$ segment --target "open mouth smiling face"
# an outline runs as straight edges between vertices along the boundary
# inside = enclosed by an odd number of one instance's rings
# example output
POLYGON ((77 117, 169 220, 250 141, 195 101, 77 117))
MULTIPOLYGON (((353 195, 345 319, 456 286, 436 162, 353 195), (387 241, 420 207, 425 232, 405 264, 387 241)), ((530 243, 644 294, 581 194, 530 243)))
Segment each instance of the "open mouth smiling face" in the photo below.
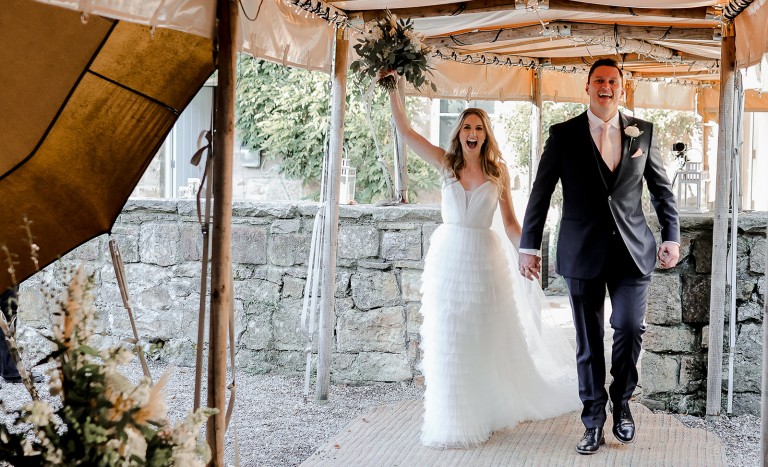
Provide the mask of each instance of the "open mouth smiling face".
POLYGON ((485 129, 482 121, 477 115, 468 115, 464 120, 460 132, 460 140, 464 149, 471 152, 479 150, 482 146, 485 140, 485 129))
POLYGON ((621 75, 617 69, 607 66, 599 66, 594 71, 587 85, 586 90, 590 97, 590 105, 603 108, 611 112, 618 109, 619 102, 623 95, 623 87, 621 75))

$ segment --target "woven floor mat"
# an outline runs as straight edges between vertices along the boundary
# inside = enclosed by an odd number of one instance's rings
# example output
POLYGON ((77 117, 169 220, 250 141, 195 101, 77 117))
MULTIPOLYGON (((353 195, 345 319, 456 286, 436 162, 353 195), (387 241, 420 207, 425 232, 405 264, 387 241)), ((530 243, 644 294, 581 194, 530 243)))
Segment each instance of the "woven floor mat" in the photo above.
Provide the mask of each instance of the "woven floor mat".
POLYGON ((416 400, 376 408, 354 421, 302 463, 302 467, 323 466, 365 467, 416 466, 671 466, 679 467, 726 466, 725 450, 720 440, 713 434, 701 429, 688 428, 671 415, 653 413, 643 405, 633 403, 631 407, 637 426, 638 433, 635 444, 622 445, 612 435, 607 424, 606 443, 595 455, 583 456, 576 453, 575 446, 584 431, 577 411, 552 419, 522 423, 512 429, 494 433, 490 440, 480 447, 463 450, 425 448, 419 441, 423 402, 416 400))

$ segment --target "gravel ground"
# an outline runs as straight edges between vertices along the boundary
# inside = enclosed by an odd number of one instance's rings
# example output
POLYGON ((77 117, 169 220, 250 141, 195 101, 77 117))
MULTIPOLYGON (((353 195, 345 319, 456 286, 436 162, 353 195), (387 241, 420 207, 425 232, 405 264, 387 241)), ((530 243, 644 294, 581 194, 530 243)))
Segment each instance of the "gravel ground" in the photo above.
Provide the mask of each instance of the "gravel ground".
POLYGON ((760 418, 752 415, 744 415, 730 418, 726 417, 711 421, 688 415, 677 415, 678 419, 687 426, 704 429, 718 436, 725 446, 728 465, 732 467, 751 467, 760 465, 760 447, 761 427, 760 418))
MULTIPOLYGON (((240 466, 278 467, 295 466, 307 458, 322 444, 353 420, 375 406, 422 397, 423 390, 411 384, 390 383, 361 386, 331 385, 330 400, 327 404, 314 404, 313 383, 310 393, 310 402, 305 402, 303 395, 303 378, 294 376, 238 374, 236 404, 233 416, 235 430, 230 429, 227 434, 226 464, 235 465, 235 443, 239 448, 240 466)), ((705 429, 717 435, 725 444, 730 467, 743 467, 759 465, 760 445, 760 419, 754 416, 744 416, 708 421, 693 416, 679 415, 679 420, 687 426, 705 429)), ((166 370, 172 373, 165 392, 171 421, 181 420, 191 409, 194 389, 194 368, 162 366, 155 363, 150 365, 153 377, 157 378, 166 370)), ((4 383, 0 389, 0 398, 12 409, 20 406, 29 399, 23 386, 4 383)), ((135 380, 142 375, 139 365, 126 366, 125 373, 135 380)), ((47 398, 47 391, 42 391, 42 396, 47 398)))

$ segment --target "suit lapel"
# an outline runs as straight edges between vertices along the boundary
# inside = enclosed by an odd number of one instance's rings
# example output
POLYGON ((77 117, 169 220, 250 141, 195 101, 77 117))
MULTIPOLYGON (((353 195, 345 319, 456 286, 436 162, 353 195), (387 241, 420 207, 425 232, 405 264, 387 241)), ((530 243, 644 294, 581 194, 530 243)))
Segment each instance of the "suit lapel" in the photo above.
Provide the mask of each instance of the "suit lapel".
POLYGON ((625 163, 628 158, 628 154, 630 143, 630 138, 626 135, 625 130, 629 125, 631 121, 629 117, 620 112, 619 113, 619 117, 621 144, 621 152, 620 159, 617 166, 615 170, 616 179, 618 180, 621 175, 622 167, 625 163))

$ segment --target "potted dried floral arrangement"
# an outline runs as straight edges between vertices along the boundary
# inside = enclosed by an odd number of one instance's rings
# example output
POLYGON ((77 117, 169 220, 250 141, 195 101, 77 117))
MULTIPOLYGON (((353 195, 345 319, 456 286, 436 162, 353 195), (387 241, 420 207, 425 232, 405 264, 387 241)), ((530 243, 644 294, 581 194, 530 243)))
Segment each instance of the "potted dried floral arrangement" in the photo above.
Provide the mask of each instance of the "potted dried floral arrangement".
POLYGON ((0 401, 6 423, 0 423, 0 461, 15 466, 73 466, 77 465, 100 466, 204 466, 209 457, 207 444, 198 441, 201 426, 216 410, 203 408, 191 414, 182 422, 172 426, 167 416, 165 401, 162 390, 167 378, 167 373, 154 385, 145 376, 136 385, 118 370, 133 358, 133 348, 114 347, 99 351, 89 345, 95 317, 92 292, 92 280, 81 267, 74 271, 65 300, 58 303, 58 309, 54 314, 54 333, 48 337, 55 349, 39 363, 53 365, 47 372, 49 376, 50 395, 58 398, 51 401, 42 400, 31 393, 32 400, 17 411, 8 410, 0 401))

